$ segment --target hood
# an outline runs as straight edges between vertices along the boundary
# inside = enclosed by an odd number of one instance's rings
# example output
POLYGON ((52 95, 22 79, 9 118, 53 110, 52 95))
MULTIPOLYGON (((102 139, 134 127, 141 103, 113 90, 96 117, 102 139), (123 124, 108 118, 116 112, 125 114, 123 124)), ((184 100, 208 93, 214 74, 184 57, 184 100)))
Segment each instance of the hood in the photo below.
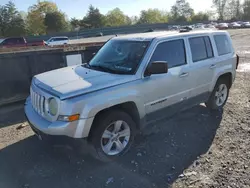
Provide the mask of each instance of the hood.
POLYGON ((39 87, 60 97, 60 99, 64 99, 91 92, 98 90, 103 89, 117 85, 135 80, 135 76, 131 75, 121 75, 102 72, 85 68, 81 66, 68 67, 51 71, 41 74, 35 76, 34 80, 34 84, 39 87))

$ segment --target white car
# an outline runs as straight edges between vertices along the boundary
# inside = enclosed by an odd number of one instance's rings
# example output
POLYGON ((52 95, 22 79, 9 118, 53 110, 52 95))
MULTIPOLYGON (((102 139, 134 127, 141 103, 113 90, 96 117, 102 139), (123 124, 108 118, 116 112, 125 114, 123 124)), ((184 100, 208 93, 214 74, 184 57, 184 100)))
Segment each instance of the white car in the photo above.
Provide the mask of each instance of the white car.
POLYGON ((250 28, 250 22, 243 22, 241 26, 244 28, 250 28))
POLYGON ((25 103, 25 113, 31 127, 41 140, 51 137, 64 136, 81 139, 86 138, 93 147, 94 156, 104 161, 110 161, 126 153, 130 147, 139 131, 155 122, 166 118, 182 110, 204 102, 209 109, 214 110, 222 109, 226 103, 230 89, 235 79, 236 71, 239 59, 234 50, 230 36, 226 31, 200 31, 180 33, 176 32, 156 32, 144 33, 115 37, 110 40, 103 46, 89 63, 72 67, 63 68, 37 75, 32 80, 30 94, 25 103))
POLYGON ((217 28, 221 30, 224 29, 228 29, 228 27, 229 27, 227 23, 221 23, 217 25, 217 28))
POLYGON ((233 28, 233 29, 240 28, 242 26, 236 22, 233 22, 229 24, 228 27, 233 28))
POLYGON ((64 36, 62 37, 53 37, 49 39, 46 43, 46 45, 51 46, 60 45, 64 45, 68 44, 69 40, 68 37, 64 36))

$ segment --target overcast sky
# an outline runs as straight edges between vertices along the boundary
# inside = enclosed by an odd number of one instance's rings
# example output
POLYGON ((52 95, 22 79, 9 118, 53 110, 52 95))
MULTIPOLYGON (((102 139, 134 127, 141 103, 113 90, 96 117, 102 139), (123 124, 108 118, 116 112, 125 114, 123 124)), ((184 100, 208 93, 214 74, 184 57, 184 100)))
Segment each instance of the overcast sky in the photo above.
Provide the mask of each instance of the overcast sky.
MULTIPOLYGON (((69 18, 75 17, 78 18, 82 18, 86 13, 90 4, 100 9, 101 13, 106 14, 108 11, 117 7, 121 9, 124 13, 130 16, 139 15, 141 10, 145 10, 151 8, 157 8, 161 10, 170 10, 172 5, 174 4, 176 0, 50 0, 57 4, 60 10, 61 10, 67 14, 69 18)), ((191 5, 195 12, 208 10, 211 9, 212 4, 212 0, 187 0, 191 5)), ((28 7, 36 3, 38 0, 12 0, 16 5, 19 10, 23 11, 27 11, 28 7)), ((6 4, 10 0, 0 0, 0 5, 6 4)))

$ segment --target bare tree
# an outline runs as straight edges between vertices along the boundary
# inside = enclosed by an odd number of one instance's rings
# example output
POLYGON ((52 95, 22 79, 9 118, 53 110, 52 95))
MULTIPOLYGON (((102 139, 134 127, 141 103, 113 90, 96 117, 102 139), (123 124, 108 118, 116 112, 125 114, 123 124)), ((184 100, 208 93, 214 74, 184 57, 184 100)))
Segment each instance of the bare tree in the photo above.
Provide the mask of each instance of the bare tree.
POLYGON ((224 20, 224 14, 227 1, 228 0, 213 0, 213 3, 216 8, 217 12, 219 16, 219 20, 224 20))
POLYGON ((231 20, 240 20, 242 17, 242 6, 240 2, 240 0, 228 0, 225 10, 224 15, 224 19, 231 20))

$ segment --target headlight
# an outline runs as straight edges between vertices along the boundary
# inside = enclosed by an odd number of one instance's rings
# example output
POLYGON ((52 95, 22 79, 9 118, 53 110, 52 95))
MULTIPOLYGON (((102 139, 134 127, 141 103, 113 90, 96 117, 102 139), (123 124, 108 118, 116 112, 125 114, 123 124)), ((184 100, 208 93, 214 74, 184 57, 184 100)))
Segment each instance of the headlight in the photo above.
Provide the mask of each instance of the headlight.
POLYGON ((55 98, 50 98, 49 101, 49 113, 53 116, 55 116, 58 112, 58 106, 57 102, 55 98))

